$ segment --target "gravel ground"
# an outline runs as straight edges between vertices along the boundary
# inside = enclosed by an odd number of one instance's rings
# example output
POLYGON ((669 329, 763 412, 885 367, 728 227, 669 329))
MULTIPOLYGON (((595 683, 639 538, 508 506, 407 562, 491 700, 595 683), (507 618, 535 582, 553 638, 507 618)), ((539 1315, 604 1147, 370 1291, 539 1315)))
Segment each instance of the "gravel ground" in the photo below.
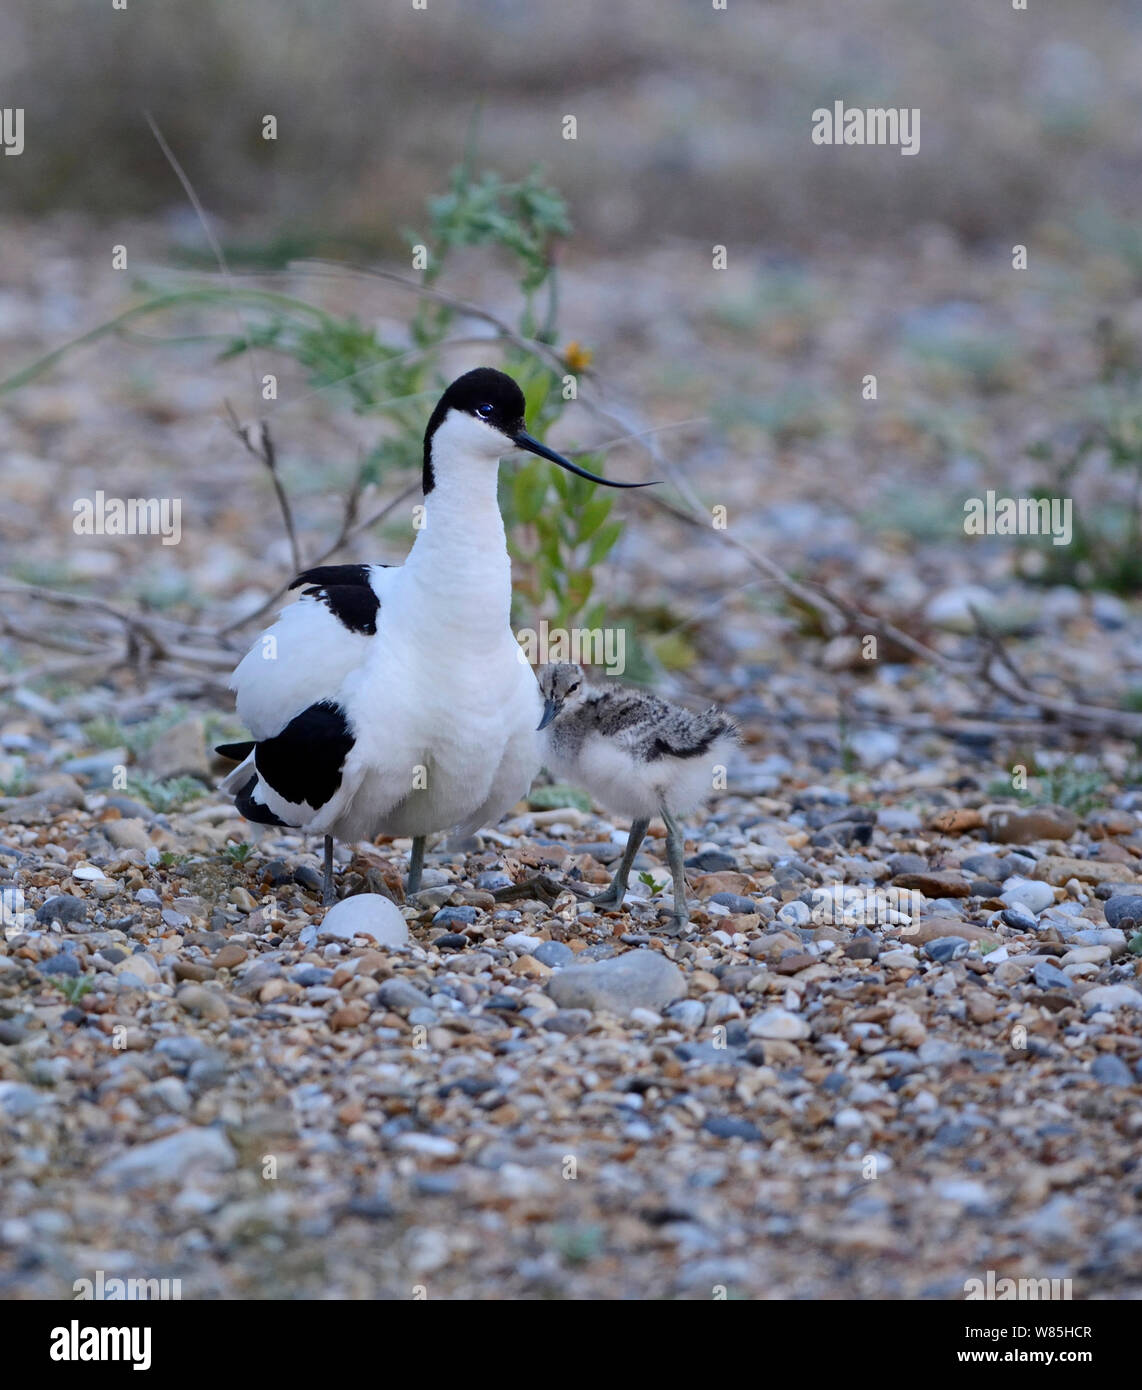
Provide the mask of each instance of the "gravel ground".
MULTIPOLYGON (((745 734, 728 786, 687 828, 694 930, 667 935, 665 846, 651 834, 624 913, 594 913, 565 882, 605 883, 627 827, 577 807, 522 805, 471 853, 430 853, 423 893, 402 903, 406 844, 360 846, 338 875, 382 939, 326 934, 315 844, 247 826, 217 794, 209 749, 232 714, 221 685, 111 677, 12 686, 0 741, 0 1209, 0 1290, 6 1298, 68 1296, 79 1277, 181 1278, 184 1297, 691 1298, 961 1298, 971 1277, 1070 1278, 1075 1297, 1142 1297, 1137 1161, 1142 1120, 1142 1006, 1135 907, 1142 918, 1142 780, 1133 746, 1028 726, 1026 711, 903 660, 863 661, 856 637, 829 642, 755 578, 738 555, 645 513, 632 523, 599 582, 649 629, 657 606, 677 624, 664 689, 725 704, 745 734), (146 780, 113 790, 118 765, 136 778, 198 777, 199 795, 163 799, 146 780), (1031 797, 1010 796, 1014 766, 1032 767, 1031 797)), ((1028 679, 1118 704, 1142 681, 1142 623, 1133 603, 1021 580, 1002 540, 965 545, 960 496, 993 484, 980 458, 1013 456, 1023 427, 1014 402, 1028 381, 986 382, 973 450, 925 453, 903 406, 858 425, 857 380, 870 342, 856 330, 938 315, 950 278, 893 266, 891 317, 882 261, 833 268, 854 317, 833 316, 823 281, 808 307, 760 308, 757 336, 710 317, 709 278, 688 280, 675 253, 632 267, 580 267, 567 280, 579 331, 654 420, 687 416, 714 380, 745 380, 760 346, 772 388, 785 372, 834 392, 821 436, 739 421, 725 437, 700 430, 687 464, 709 497, 726 499, 740 535, 799 573, 825 577, 952 655, 965 646, 970 603, 984 604, 1028 679), (700 349, 706 380, 639 382, 635 366, 653 324, 659 362, 700 349), (942 506, 941 525, 922 530, 898 508, 942 506), (859 468, 859 500, 837 488, 859 468), (679 312, 662 319, 664 286, 679 312)), ((223 626, 271 593, 290 563, 267 487, 215 420, 239 375, 173 351, 150 376, 137 347, 109 343, 16 394, 0 422, 4 535, 24 577, 223 626), (178 486, 186 501, 180 546, 75 539, 70 503, 98 486, 131 497, 178 486)), ((71 231, 22 228, 0 273, 5 351, 12 367, 122 306, 122 290, 71 231)), ((311 555, 336 521, 337 472, 309 476, 321 450, 351 460, 350 423, 312 398, 280 426, 286 476, 304 493, 302 539, 311 555)), ((980 322, 1009 312, 1038 351, 1034 390, 1060 402, 1080 360, 1053 342, 1061 301, 1008 300, 987 266, 957 267, 956 296, 973 275, 980 322)), ((939 404, 950 391, 947 361, 927 376, 903 342, 878 365, 901 399, 939 404)), ((0 647, 9 672, 37 659, 25 614, 0 647)), ((388 536, 348 558, 398 558, 407 542, 388 536)), ((39 615, 42 632, 81 629, 82 619, 39 615)), ((471 297, 496 305, 495 285, 471 285, 471 297)))
MULTIPOLYGON (((1130 791, 1082 822, 1063 808, 989 807, 981 795, 881 785, 853 795, 779 756, 744 765, 687 841, 696 906, 691 934, 671 938, 649 884, 624 913, 597 913, 561 886, 568 875, 603 884, 623 828, 574 808, 519 812, 478 853, 430 856, 425 889, 406 905, 407 945, 326 936, 312 852, 296 836, 267 837, 239 864, 223 847, 244 832, 225 804, 164 814, 55 770, 0 810, 0 866, 25 897, 0 952, 0 1112, 4 1148, 0 1275, 7 1296, 57 1297, 91 1274, 181 1278, 184 1297, 410 1297, 606 1297, 955 1297, 985 1272, 1072 1279, 1076 1298, 1142 1293, 1142 1239, 1135 1171, 1142 1122, 1139 960, 1127 947, 1142 911, 1142 796, 1130 791)), ((342 891, 401 891, 401 843, 365 848, 341 869, 342 891)), ((34 769, 55 738, 46 709, 9 730, 34 769)), ((668 879, 660 840, 640 860, 656 885, 668 879)))

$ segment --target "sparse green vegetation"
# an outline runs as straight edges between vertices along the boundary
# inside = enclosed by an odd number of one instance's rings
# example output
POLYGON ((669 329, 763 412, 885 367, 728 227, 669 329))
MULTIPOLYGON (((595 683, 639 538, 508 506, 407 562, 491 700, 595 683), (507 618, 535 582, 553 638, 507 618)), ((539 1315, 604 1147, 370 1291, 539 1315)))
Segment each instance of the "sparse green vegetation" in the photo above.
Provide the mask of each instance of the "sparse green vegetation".
POLYGON ((591 801, 588 795, 577 788, 564 784, 553 784, 533 787, 528 797, 528 805, 534 810, 558 809, 564 807, 573 807, 586 812, 591 811, 591 801))
POLYGON ((127 790, 128 794, 144 802, 154 810, 161 813, 181 809, 206 795, 209 789, 195 778, 186 776, 163 780, 143 774, 128 778, 127 790))
POLYGON ((94 988, 94 976, 53 976, 50 981, 52 985, 60 991, 71 1004, 76 1004, 94 988))
POLYGON ((1013 788, 1010 778, 993 780, 988 787, 989 795, 1014 799, 1027 804, 1051 804, 1067 807, 1081 816, 1107 804, 1105 789, 1110 777, 1105 769, 1072 759, 1064 759, 1049 768, 1032 762, 1028 764, 1028 788, 1013 788))

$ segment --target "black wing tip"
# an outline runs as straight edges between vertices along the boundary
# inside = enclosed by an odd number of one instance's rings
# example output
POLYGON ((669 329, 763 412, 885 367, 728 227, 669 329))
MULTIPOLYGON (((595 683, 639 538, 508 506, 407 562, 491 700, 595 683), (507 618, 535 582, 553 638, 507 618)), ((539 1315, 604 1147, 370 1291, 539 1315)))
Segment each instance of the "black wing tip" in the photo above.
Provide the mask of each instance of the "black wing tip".
POLYGON ((259 778, 255 773, 235 795, 235 806, 244 818, 254 823, 281 826, 287 825, 267 805, 253 801, 253 794, 259 778))
POLYGON ((256 746, 255 741, 251 741, 226 744, 216 746, 214 751, 218 754, 235 762, 242 762, 251 754, 256 746))

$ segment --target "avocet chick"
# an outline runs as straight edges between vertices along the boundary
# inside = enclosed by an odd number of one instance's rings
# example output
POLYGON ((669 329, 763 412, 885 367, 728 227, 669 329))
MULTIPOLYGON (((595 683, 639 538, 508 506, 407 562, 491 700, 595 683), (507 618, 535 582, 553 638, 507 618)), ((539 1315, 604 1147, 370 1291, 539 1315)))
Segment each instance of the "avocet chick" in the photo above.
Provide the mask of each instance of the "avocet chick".
POLYGON ((675 927, 688 922, 683 858, 685 842, 677 819, 697 807, 709 794, 714 784, 714 767, 723 766, 739 736, 735 723, 714 706, 699 714, 671 704, 651 693, 612 684, 593 689, 587 686, 581 667, 568 663, 552 663, 541 670, 539 684, 545 707, 539 730, 546 730, 545 761, 550 771, 586 789, 605 808, 633 819, 624 853, 609 887, 592 900, 600 906, 622 906, 633 862, 653 816, 661 816, 667 830, 667 853, 673 881, 675 927))

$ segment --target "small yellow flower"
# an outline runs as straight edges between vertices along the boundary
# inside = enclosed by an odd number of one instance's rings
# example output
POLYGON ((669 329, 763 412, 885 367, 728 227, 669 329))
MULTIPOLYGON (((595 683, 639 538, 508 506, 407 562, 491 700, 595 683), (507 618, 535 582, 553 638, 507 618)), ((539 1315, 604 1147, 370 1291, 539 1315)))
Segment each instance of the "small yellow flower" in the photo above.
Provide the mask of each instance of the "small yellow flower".
POLYGON ((576 339, 567 344, 564 353, 564 360, 569 370, 574 373, 585 371, 590 366, 593 359, 593 352, 579 344, 576 339))

